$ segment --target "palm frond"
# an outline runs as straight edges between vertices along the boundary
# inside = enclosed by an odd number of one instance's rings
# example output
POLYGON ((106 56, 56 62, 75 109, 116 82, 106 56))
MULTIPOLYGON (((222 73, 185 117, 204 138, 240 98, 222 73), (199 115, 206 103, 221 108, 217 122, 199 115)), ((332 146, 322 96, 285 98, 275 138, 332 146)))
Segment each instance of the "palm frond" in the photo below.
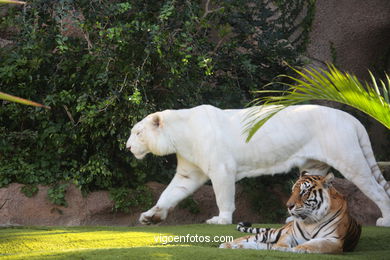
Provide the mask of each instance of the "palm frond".
POLYGON ((390 78, 386 73, 386 80, 377 81, 370 71, 372 84, 364 83, 358 80, 356 76, 339 70, 334 65, 328 65, 328 70, 310 68, 302 71, 292 68, 297 73, 298 77, 283 75, 277 77, 287 79, 295 83, 275 82, 288 87, 288 91, 262 90, 255 92, 264 96, 254 100, 253 104, 257 105, 262 104, 255 109, 260 116, 256 116, 256 112, 252 112, 245 129, 247 136, 247 141, 249 141, 260 127, 266 123, 272 116, 286 107, 297 104, 314 100, 320 100, 333 101, 348 105, 357 109, 369 115, 390 129, 390 78), (264 106, 275 105, 272 112, 264 113, 261 112, 264 106))
POLYGON ((21 4, 23 5, 27 3, 23 1, 9 0, 0 0, 0 5, 1 3, 8 4, 21 4))
POLYGON ((50 107, 25 99, 11 95, 1 92, 0 93, 0 99, 12 102, 20 103, 26 105, 34 106, 39 107, 43 107, 47 109, 50 109, 50 107))
MULTIPOLYGON (((0 93, 0 99, 12 102, 20 103, 26 105, 34 106, 39 107, 43 107, 49 109, 50 109, 50 107, 34 102, 29 100, 18 97, 1 92, 0 93)), ((0 4, 18 4, 23 5, 27 3, 23 1, 11 0, 0 0, 0 4)))

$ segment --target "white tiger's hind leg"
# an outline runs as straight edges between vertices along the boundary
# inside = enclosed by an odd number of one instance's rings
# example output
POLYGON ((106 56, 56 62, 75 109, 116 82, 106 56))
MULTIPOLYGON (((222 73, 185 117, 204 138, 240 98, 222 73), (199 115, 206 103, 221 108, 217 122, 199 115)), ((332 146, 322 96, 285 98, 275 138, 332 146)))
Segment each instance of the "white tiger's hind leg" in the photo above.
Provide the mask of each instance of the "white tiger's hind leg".
POLYGON ((368 180, 359 176, 350 180, 368 197, 379 207, 382 213, 382 218, 378 218, 376 225, 379 226, 386 226, 390 227, 390 199, 387 195, 382 186, 377 183, 374 177, 370 177, 368 180))
MULTIPOLYGON (((390 186, 384 178, 379 168, 374 155, 369 137, 366 131, 362 125, 358 124, 356 127, 359 146, 361 152, 368 166, 368 173, 370 173, 374 180, 373 181, 371 177, 371 182, 373 182, 376 188, 376 192, 378 193, 379 200, 375 200, 370 197, 379 207, 382 213, 382 218, 378 219, 376 224, 379 226, 390 226, 390 186)), ((365 192, 361 187, 361 190, 368 196, 369 191, 365 192)), ((364 180, 359 180, 363 184, 364 188, 364 180)))
POLYGON ((390 226, 390 198, 383 187, 378 183, 364 157, 363 155, 362 158, 357 158, 355 157, 353 161, 343 161, 343 165, 336 168, 343 174, 345 178, 349 180, 353 183, 369 198, 378 206, 382 214, 382 218, 378 219, 376 224, 379 226, 390 226))

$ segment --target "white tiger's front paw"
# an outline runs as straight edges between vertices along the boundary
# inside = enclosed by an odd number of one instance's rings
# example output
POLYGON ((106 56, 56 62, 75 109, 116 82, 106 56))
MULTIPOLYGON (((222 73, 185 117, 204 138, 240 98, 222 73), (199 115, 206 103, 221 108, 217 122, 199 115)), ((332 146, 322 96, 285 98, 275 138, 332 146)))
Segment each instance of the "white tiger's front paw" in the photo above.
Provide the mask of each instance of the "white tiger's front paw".
POLYGON ((378 218, 376 222, 376 225, 379 226, 390 227, 390 218, 378 218))
POLYGON ((155 224, 165 220, 168 214, 168 210, 166 209, 155 206, 149 210, 141 214, 139 220, 140 223, 146 225, 155 224))
POLYGON ((214 216, 214 217, 206 221, 207 224, 232 224, 232 220, 231 219, 218 216, 214 216))

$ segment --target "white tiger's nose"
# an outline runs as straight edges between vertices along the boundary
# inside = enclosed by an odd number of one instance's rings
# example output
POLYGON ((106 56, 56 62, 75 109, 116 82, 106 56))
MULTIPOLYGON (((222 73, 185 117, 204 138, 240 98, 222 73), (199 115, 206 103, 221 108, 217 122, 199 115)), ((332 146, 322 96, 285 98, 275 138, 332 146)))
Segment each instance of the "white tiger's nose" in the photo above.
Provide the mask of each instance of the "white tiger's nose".
POLYGON ((126 149, 130 151, 131 147, 130 140, 130 138, 129 138, 126 143, 126 149))

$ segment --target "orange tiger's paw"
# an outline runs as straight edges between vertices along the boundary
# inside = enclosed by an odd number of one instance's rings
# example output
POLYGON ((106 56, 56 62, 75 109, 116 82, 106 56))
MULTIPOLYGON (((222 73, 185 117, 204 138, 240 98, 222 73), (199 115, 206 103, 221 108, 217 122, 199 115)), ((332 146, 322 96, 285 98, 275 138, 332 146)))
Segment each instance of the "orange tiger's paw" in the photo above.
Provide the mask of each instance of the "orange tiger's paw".
POLYGON ((281 251, 286 252, 292 252, 292 248, 288 247, 280 246, 273 246, 272 249, 273 250, 281 251))
POLYGON ((219 248, 225 248, 232 249, 233 248, 231 243, 224 243, 220 245, 219 248))
POLYGON ((300 253, 315 253, 311 247, 302 245, 300 245, 298 246, 293 248, 293 252, 300 253))

